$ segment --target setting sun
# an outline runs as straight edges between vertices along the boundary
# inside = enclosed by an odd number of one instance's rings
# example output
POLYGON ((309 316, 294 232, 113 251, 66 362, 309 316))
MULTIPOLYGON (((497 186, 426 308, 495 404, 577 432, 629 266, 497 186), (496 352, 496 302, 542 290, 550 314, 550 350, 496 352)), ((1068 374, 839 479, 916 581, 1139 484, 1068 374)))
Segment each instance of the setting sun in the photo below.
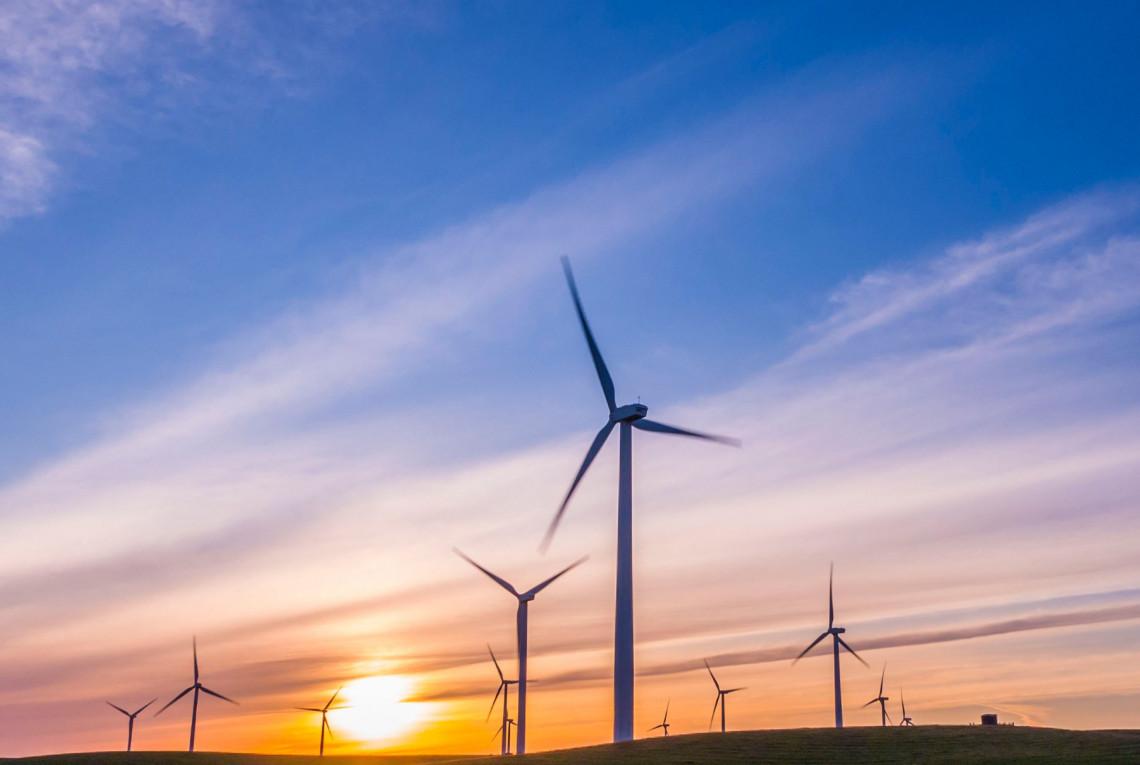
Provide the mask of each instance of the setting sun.
POLYGON ((336 731, 343 731, 342 737, 369 744, 388 741, 401 735, 426 717, 425 704, 406 701, 413 689, 413 684, 409 678, 402 676, 370 676, 353 680, 345 686, 341 694, 344 707, 336 710, 333 720, 336 731))

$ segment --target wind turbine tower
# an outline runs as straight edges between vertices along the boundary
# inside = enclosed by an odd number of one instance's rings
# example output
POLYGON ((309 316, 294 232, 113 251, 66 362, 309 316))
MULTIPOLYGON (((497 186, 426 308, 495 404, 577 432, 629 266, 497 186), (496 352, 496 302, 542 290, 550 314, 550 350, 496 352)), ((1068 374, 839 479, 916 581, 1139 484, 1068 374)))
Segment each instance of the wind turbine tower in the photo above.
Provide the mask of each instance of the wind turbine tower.
POLYGON ((519 680, 506 680, 492 650, 488 644, 488 649, 499 677, 500 683, 486 718, 488 721, 501 693, 503 697, 503 723, 500 729, 503 733, 501 744, 501 755, 509 754, 509 729, 508 725, 509 717, 509 706, 508 701, 510 684, 519 684, 519 680))
POLYGON ((517 599, 516 624, 518 667, 518 695, 517 706, 518 720, 516 727, 516 754, 525 754, 526 730, 527 658, 528 652, 528 603, 534 600, 537 594, 564 574, 587 560, 583 557, 563 570, 527 591, 520 594, 510 583, 478 564, 459 550, 453 548, 455 553, 493 580, 517 599))
POLYGON ((726 732, 726 696, 731 693, 746 689, 742 687, 738 688, 724 689, 721 688, 706 659, 705 665, 717 689, 717 697, 711 717, 709 727, 711 730, 716 714, 718 704, 721 712, 721 732, 726 732))
POLYGON ((158 711, 156 717, 184 696, 192 691, 193 695, 192 713, 188 751, 193 752, 195 743, 196 721, 199 692, 207 694, 236 705, 239 703, 208 688, 199 682, 199 670, 196 652, 196 636, 193 640, 193 665, 194 683, 179 694, 158 711))
POLYGON ((864 704, 863 709, 875 703, 879 703, 881 708, 881 723, 883 727, 886 727, 890 718, 886 710, 886 702, 890 698, 883 695, 885 676, 885 666, 884 664, 878 696, 864 704))
POLYGON ((333 707, 332 705, 342 689, 338 688, 323 708, 306 708, 296 707, 297 710, 303 711, 321 713, 321 730, 319 752, 319 756, 323 757, 323 753, 325 738, 325 733, 327 729, 330 738, 332 737, 331 728, 327 720, 327 716, 328 712, 336 709, 341 709, 345 707, 333 707))
POLYGON ((652 732, 653 730, 662 729, 665 737, 669 735, 668 731, 670 726, 667 721, 669 708, 671 702, 667 702, 667 705, 662 723, 651 728, 646 732, 652 732))
POLYGON ((632 429, 666 434, 688 436, 737 446, 741 443, 735 439, 686 430, 646 419, 648 408, 640 403, 617 406, 614 384, 586 320, 568 259, 563 257, 562 262, 575 308, 588 345, 608 409, 608 418, 591 445, 560 507, 552 520, 540 549, 546 550, 576 488, 614 428, 619 427, 620 444, 619 459, 617 572, 615 618, 614 695, 614 742, 633 739, 634 679, 634 653, 632 555, 632 429))
POLYGON ((133 713, 128 712, 124 709, 108 701, 106 703, 110 706, 119 711, 128 717, 128 735, 127 750, 129 753, 132 749, 134 719, 149 706, 154 703, 157 699, 152 699, 133 713))
POLYGON ((842 704, 840 674, 840 645, 866 666, 870 666, 839 636, 845 633, 845 629, 834 625, 835 613, 833 595, 833 573, 834 567, 832 563, 829 579, 829 628, 813 641, 793 662, 793 665, 801 659, 819 643, 829 636, 833 638, 834 683, 835 705, 835 723, 837 728, 843 727, 842 704))
POLYGON ((914 724, 910 717, 907 716, 905 708, 905 698, 903 697, 901 687, 900 689, 900 700, 902 707, 902 719, 900 723, 900 727, 912 727, 914 724))

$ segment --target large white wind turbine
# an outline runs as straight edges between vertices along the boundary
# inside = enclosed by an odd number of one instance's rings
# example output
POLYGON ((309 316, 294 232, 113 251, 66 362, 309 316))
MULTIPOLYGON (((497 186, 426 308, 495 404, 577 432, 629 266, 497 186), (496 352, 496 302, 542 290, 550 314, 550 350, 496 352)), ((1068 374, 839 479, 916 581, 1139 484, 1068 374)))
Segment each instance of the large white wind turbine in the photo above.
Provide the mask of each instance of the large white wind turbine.
POLYGON ((105 703, 127 716, 129 721, 128 726, 128 735, 127 750, 129 753, 132 749, 134 719, 149 706, 154 703, 157 699, 152 699, 133 713, 128 712, 124 709, 108 701, 105 703))
POLYGON ((746 689, 744 687, 725 689, 721 688, 706 659, 705 664, 717 690, 717 698, 710 719, 709 729, 711 730, 712 725, 715 718, 718 704, 720 706, 721 716, 721 732, 726 732, 726 696, 730 693, 746 689))
POLYGON ((518 683, 518 680, 506 680, 491 648, 488 644, 488 649, 500 680, 496 694, 486 718, 488 721, 501 693, 503 697, 503 722, 500 730, 503 734, 501 744, 501 755, 509 754, 509 729, 508 721, 512 719, 509 715, 509 685, 518 683))
POLYGON ((516 616, 517 649, 518 663, 518 699, 516 703, 518 716, 516 727, 516 754, 525 754, 526 730, 527 656, 528 652, 528 603, 535 599, 536 595, 561 576, 587 560, 587 556, 582 558, 529 590, 520 594, 510 583, 481 566, 459 550, 453 548, 454 552, 490 578, 515 597, 518 602, 516 616))
POLYGON ((864 704, 863 709, 875 703, 879 703, 881 708, 881 726, 886 727, 890 719, 886 709, 886 702, 890 698, 883 696, 885 676, 885 663, 881 677, 880 688, 877 697, 864 704))
POLYGON ((326 728, 331 739, 332 736, 331 731, 327 718, 328 712, 337 709, 342 709, 345 707, 333 707, 332 705, 342 689, 338 689, 329 700, 323 708, 307 708, 295 707, 298 711, 316 712, 321 714, 321 730, 319 752, 319 756, 323 757, 323 752, 326 728))
POLYGON ((563 257, 562 262, 572 297, 593 361, 609 411, 607 422, 597 434, 566 495, 547 530, 541 549, 547 549, 574 491, 615 426, 619 426, 620 442, 618 508, 617 580, 616 587, 614 678, 614 742, 633 739, 634 677, 632 579, 632 428, 653 432, 694 437, 737 446, 741 445, 738 440, 686 430, 646 419, 648 408, 640 403, 617 406, 614 385, 585 317, 568 259, 563 257))
POLYGON ((157 712, 155 716, 159 715, 173 704, 193 690, 192 718, 190 730, 189 747, 188 751, 193 752, 195 743, 196 721, 199 693, 202 692, 233 704, 237 706, 238 702, 207 688, 199 682, 199 670, 196 652, 196 636, 193 640, 193 657, 194 683, 175 697, 157 712))
POLYGON ((840 645, 866 666, 870 666, 839 636, 845 632, 844 628, 834 626, 833 575, 833 564, 829 578, 829 628, 813 641, 792 663, 795 664, 820 642, 830 635, 833 639, 834 674, 835 718, 837 728, 843 727, 839 651, 840 645))

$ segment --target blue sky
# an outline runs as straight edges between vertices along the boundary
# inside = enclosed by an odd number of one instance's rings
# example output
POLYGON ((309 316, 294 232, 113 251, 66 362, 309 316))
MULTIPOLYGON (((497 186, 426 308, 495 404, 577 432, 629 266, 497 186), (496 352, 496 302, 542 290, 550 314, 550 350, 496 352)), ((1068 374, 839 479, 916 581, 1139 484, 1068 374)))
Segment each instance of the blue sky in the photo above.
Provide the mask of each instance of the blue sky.
MULTIPOLYGON (((80 660, 121 661, 110 637, 162 612, 169 620, 146 632, 137 651, 157 664, 192 630, 212 635, 233 654, 291 640, 281 621, 294 618, 338 635, 337 649, 305 660, 295 688, 260 685, 255 667, 234 680, 269 707, 283 694, 354 676, 365 634, 428 646, 382 659, 417 679, 424 699, 468 699, 469 681, 445 676, 431 657, 464 651, 410 602, 426 583, 482 587, 451 561, 450 546, 545 572, 534 547, 604 412, 556 258, 571 255, 589 315, 624 401, 640 396, 663 421, 741 435, 747 447, 729 455, 699 445, 639 443, 639 501, 661 513, 644 521, 640 666, 666 679, 703 651, 766 672, 763 656, 815 635, 819 615, 799 599, 820 594, 828 560, 850 569, 858 617, 883 651, 968 617, 975 632, 1033 615, 1090 631, 1097 661, 1115 658, 1137 631, 1137 387, 1140 58, 1132 39, 1140 14, 1134 4, 1069 5, 863 4, 391 4, 78 1, 11 4, 0 12, 0 350, 7 363, 0 379, 0 610, 16 627, 6 648, 24 664, 7 686, 31 689, 46 706, 94 691, 98 673, 69 696, 54 678, 80 660), (337 621, 380 598, 408 617, 347 628, 337 621), (813 577, 777 593, 738 582, 762 581, 781 565, 813 577), (665 584, 708 611, 670 621, 665 584), (172 615, 217 600, 205 625, 172 615), (279 576, 293 595, 266 598, 261 587, 279 576), (349 581, 321 571, 320 556, 335 556, 349 581)), ((975 713, 973 691, 1033 721, 1085 726, 1103 698, 1139 693, 1140 678, 1090 669, 1080 695, 1042 684, 1039 667, 988 688, 1003 638, 974 638, 976 666, 954 687, 949 653, 925 652, 912 664, 944 697, 925 712, 947 722, 975 713)), ((608 449, 585 482, 551 558, 590 552, 598 562, 564 608, 589 629, 578 646, 549 641, 570 692, 604 694, 606 594, 612 563, 612 456, 608 449)), ((756 701, 756 724, 823 724, 827 696, 795 676, 763 679, 807 695, 781 718, 756 701)), ((1056 661, 1073 628, 1041 628, 1040 666, 1056 661)), ((607 723, 581 719, 548 742, 590 741, 607 723)), ((65 746, 92 747, 103 729, 96 715, 65 746)), ((440 722, 453 749, 473 735, 453 715, 440 722)), ((4 754, 49 750, 42 728, 4 754)), ((272 748, 264 739, 232 739, 249 748, 272 748)))

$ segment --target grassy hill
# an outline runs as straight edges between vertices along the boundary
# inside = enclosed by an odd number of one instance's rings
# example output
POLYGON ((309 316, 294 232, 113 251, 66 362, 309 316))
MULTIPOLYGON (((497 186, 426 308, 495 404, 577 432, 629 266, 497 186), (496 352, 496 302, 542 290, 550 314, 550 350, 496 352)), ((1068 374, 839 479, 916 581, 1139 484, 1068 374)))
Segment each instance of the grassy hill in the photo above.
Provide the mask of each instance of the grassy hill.
MULTIPOLYGON (((700 765, 716 763, 872 763, 910 765, 914 763, 1105 763, 1140 763, 1140 731, 1081 731, 1007 726, 985 727, 922 726, 913 728, 871 728, 775 730, 675 736, 528 755, 524 760, 535 765, 594 765, 602 763, 672 765, 700 765)), ((317 757, 205 753, 136 752, 57 755, 4 761, 24 765, 154 765, 161 763, 205 765, 316 765, 317 757)), ((336 765, 425 765, 459 761, 466 765, 486 765, 499 758, 379 757, 328 757, 336 765)))

